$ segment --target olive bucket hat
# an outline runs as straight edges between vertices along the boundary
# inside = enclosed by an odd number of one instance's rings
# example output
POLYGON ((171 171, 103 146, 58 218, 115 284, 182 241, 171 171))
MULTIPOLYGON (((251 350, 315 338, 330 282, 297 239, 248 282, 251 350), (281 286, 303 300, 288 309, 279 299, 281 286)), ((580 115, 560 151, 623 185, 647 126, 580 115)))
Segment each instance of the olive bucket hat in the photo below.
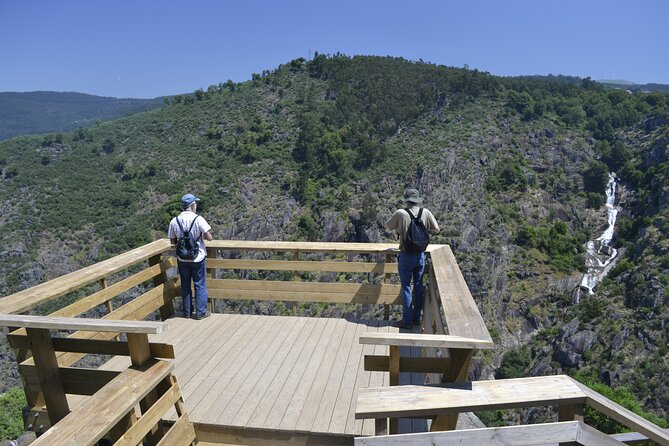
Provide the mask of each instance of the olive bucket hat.
POLYGON ((423 203, 423 199, 419 196, 419 194, 418 190, 411 188, 409 188, 405 190, 403 200, 405 202, 409 202, 417 204, 423 203))

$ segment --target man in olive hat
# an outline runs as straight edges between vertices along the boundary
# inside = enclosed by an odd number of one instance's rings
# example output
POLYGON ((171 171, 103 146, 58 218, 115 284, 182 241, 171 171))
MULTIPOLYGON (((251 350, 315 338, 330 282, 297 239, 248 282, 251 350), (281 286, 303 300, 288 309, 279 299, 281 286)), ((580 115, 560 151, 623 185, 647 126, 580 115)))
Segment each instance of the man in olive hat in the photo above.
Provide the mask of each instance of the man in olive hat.
POLYGON ((204 218, 196 213, 197 203, 201 200, 192 194, 188 193, 181 198, 182 211, 179 216, 173 218, 169 224, 168 235, 173 245, 176 245, 179 238, 183 237, 185 232, 190 231, 191 239, 197 242, 197 252, 194 252, 192 258, 181 258, 177 256, 178 269, 180 276, 184 317, 189 318, 193 310, 192 305, 191 281, 194 285, 195 291, 195 304, 194 319, 204 319, 210 315, 207 311, 208 295, 206 284, 206 248, 203 240, 211 241, 213 238, 210 232, 211 228, 204 218))
POLYGON ((434 215, 428 210, 419 206, 423 200, 416 189, 409 188, 405 191, 403 199, 406 208, 396 210, 389 220, 384 224, 387 229, 397 231, 399 238, 399 245, 400 253, 398 261, 398 268, 401 284, 401 293, 403 308, 403 319, 392 324, 394 326, 405 329, 411 329, 414 325, 418 325, 420 322, 424 299, 424 288, 422 280, 425 264, 425 257, 424 252, 408 252, 405 243, 412 219, 419 219, 423 224, 426 230, 432 233, 438 233, 440 229, 434 215), (413 281, 413 295, 412 292, 412 279, 413 281))

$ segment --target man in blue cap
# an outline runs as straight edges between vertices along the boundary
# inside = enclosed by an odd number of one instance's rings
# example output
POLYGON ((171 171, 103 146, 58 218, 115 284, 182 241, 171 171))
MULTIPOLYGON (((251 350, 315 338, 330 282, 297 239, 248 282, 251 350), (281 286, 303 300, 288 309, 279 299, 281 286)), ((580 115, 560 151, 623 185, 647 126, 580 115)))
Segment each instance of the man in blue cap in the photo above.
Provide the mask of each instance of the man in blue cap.
POLYGON ((180 275, 184 317, 189 318, 193 310, 192 305, 191 281, 194 285, 195 291, 195 319, 202 319, 210 315, 207 311, 208 295, 206 287, 206 248, 203 240, 211 241, 213 238, 210 232, 211 228, 204 218, 196 213, 197 205, 200 199, 189 193, 182 197, 181 202, 183 211, 176 217, 171 220, 168 231, 168 236, 174 246, 189 231, 191 240, 196 241, 194 252, 186 258, 179 257, 179 250, 177 250, 178 270, 180 275))

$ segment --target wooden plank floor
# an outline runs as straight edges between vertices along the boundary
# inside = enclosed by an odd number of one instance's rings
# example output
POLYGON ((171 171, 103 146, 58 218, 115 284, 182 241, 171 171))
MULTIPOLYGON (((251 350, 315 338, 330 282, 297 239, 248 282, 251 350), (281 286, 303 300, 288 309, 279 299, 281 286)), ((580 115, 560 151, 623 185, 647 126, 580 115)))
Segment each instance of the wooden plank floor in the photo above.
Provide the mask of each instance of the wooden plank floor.
MULTIPOLYGON (((200 321, 178 318, 170 320, 171 329, 164 333, 150 336, 151 341, 173 343, 176 355, 174 372, 180 384, 190 419, 193 423, 237 428, 352 436, 374 435, 374 420, 355 420, 354 415, 358 388, 388 385, 388 373, 364 371, 363 358, 365 354, 388 354, 388 346, 360 345, 357 338, 366 331, 398 332, 385 321, 357 321, 344 319, 247 315, 213 314, 208 318, 200 321)), ((424 421, 402 422, 403 431, 424 431, 427 427, 424 421)), ((128 365, 128 358, 116 357, 101 368, 118 369, 128 365)), ((422 377, 405 375, 401 381, 415 383, 422 377)))

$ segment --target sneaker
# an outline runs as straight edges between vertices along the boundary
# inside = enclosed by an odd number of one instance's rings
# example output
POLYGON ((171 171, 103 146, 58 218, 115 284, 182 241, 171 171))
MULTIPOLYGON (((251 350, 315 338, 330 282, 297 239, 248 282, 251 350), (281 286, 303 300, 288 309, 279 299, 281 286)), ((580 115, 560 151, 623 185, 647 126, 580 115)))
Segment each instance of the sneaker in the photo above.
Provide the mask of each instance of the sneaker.
POLYGON ((201 320, 206 318, 210 316, 211 313, 208 311, 206 311, 205 314, 200 316, 196 315, 195 318, 197 320, 201 320))
POLYGON ((411 324, 408 324, 403 321, 404 320, 398 320, 400 321, 395 321, 391 323, 391 326, 402 329, 411 329, 413 328, 411 324))

